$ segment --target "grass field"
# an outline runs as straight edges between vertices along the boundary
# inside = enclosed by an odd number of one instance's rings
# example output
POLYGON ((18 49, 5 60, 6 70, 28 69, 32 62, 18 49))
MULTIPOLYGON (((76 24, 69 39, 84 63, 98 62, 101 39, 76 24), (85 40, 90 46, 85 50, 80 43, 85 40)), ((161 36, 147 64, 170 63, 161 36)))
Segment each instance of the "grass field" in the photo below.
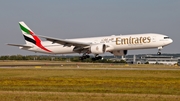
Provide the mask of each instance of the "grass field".
POLYGON ((179 67, 159 65, 129 65, 129 66, 113 64, 88 64, 74 63, 42 62, 38 62, 10 61, 6 62, 2 61, 1 60, 0 65, 5 66, 10 64, 15 65, 11 68, 0 68, 0 95, 1 101, 90 101, 94 100, 99 101, 157 101, 180 101, 180 70, 118 70, 96 70, 92 69, 88 70, 82 69, 80 68, 86 68, 90 67, 95 68, 103 68, 101 67, 110 68, 119 68, 123 67, 132 68, 179 68, 179 67), (13 67, 18 64, 24 64, 29 65, 28 67, 24 66, 20 67, 13 67), (35 68, 34 63, 38 66, 41 64, 41 68, 35 68), (61 68, 76 68, 76 69, 59 69, 61 68), (79 68, 77 69, 78 64, 79 68))

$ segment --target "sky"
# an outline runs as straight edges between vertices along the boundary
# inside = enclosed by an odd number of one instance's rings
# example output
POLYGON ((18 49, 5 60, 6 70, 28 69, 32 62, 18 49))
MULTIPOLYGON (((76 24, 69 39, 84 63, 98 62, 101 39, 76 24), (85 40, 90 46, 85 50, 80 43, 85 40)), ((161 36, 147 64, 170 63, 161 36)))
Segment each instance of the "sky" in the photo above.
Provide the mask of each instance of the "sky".
MULTIPOLYGON (((180 53, 180 45, 179 47, 180 39, 180 0, 1 0, 0 3, 0 48, 0 55, 15 55, 19 54, 24 55, 42 55, 27 51, 21 50, 17 47, 8 46, 5 44, 10 43, 25 44, 21 31, 18 24, 19 21, 24 21, 36 34, 41 35, 59 38, 63 39, 64 38, 68 39, 72 38, 87 37, 91 37, 113 35, 123 35, 145 33, 158 33, 166 35, 173 39, 173 43, 163 48, 162 53, 180 53)), ((132 50, 128 51, 128 54, 156 54, 159 49, 154 49, 132 50)))

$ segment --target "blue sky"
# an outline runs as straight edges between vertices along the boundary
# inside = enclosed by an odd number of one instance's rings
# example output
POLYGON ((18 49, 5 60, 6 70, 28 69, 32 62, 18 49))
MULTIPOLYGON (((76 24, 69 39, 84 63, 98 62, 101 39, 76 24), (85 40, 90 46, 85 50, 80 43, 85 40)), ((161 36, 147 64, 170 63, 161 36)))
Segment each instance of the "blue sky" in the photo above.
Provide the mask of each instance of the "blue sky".
MULTIPOLYGON (((34 55, 36 53, 20 50, 16 47, 11 47, 6 45, 6 43, 15 43, 24 44, 24 40, 19 27, 18 22, 23 20, 36 34, 60 38, 73 38, 84 37, 114 35, 127 34, 148 33, 150 32, 164 34, 170 36, 174 40, 173 44, 166 47, 162 50, 162 53, 180 53, 180 49, 179 45, 180 41, 179 39, 180 25, 180 0, 45 0, 41 1, 35 0, 2 0, 0 3, 0 36, 0 55, 13 55, 19 54, 26 55, 30 54, 34 55)), ((157 49, 149 49, 147 50, 132 50, 127 53, 130 54, 142 54, 140 53, 150 54, 157 53, 157 49)))

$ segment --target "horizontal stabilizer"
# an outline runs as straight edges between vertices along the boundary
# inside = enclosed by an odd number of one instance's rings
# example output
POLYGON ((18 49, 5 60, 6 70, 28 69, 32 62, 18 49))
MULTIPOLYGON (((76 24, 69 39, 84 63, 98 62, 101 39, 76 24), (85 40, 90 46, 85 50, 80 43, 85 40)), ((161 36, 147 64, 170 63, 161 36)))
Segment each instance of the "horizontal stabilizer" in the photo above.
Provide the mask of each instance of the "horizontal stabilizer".
POLYGON ((20 47, 27 48, 32 48, 34 46, 29 45, 25 45, 15 44, 7 44, 7 45, 20 47))

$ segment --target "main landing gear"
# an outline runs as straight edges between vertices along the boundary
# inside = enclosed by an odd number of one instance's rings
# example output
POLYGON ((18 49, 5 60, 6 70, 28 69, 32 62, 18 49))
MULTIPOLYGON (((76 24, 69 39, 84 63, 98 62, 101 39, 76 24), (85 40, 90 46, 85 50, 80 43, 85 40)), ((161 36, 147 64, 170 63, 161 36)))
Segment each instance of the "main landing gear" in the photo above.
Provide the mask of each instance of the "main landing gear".
POLYGON ((82 55, 84 56, 80 57, 80 60, 83 60, 89 58, 91 57, 88 55, 82 55))
MULTIPOLYGON (((98 54, 96 54, 95 57, 92 58, 92 61, 101 60, 102 58, 102 56, 98 56, 98 54)), ((82 60, 86 59, 91 57, 90 56, 85 54, 83 54, 83 56, 78 59, 82 60)))
POLYGON ((101 60, 102 58, 102 56, 94 56, 96 57, 92 58, 92 61, 101 60))

